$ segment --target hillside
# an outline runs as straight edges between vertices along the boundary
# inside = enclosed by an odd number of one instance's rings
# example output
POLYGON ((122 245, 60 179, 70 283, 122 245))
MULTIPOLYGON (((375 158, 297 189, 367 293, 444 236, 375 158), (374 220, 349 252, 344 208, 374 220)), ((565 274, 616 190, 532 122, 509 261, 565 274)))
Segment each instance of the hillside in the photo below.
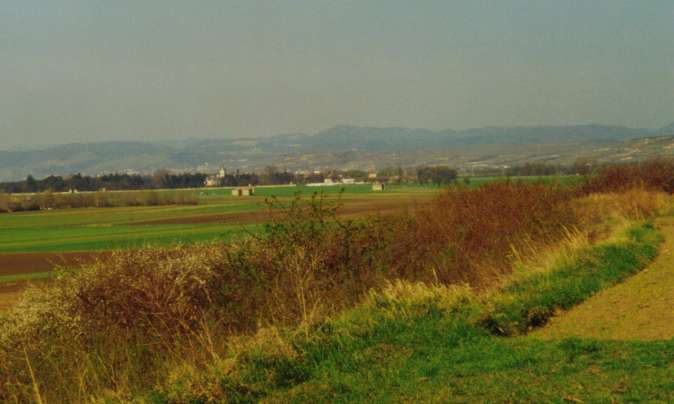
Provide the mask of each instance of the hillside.
POLYGON ((255 139, 194 139, 164 143, 132 142, 79 143, 48 147, 41 150, 0 151, 0 181, 23 179, 29 174, 39 177, 50 175, 66 175, 78 172, 95 175, 100 173, 129 171, 146 173, 162 168, 184 171, 213 171, 222 164, 231 169, 256 170, 272 164, 289 169, 354 168, 370 170, 394 165, 409 166, 424 164, 449 164, 465 171, 475 167, 499 167, 537 161, 567 164, 579 157, 586 157, 603 161, 620 161, 674 153, 674 124, 657 130, 652 130, 602 125, 519 127, 490 127, 471 129, 434 131, 426 129, 338 126, 313 134, 287 134, 255 139))

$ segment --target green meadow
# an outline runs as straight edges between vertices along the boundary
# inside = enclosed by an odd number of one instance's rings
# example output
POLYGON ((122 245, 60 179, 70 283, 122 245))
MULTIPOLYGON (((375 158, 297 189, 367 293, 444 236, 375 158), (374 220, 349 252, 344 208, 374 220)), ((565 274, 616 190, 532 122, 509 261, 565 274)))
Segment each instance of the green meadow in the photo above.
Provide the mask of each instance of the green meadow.
POLYGON ((51 252, 108 250, 117 248, 138 246, 144 244, 203 241, 211 239, 226 238, 243 231, 243 225, 205 224, 144 224, 153 220, 184 219, 217 214, 221 215, 255 211, 263 207, 256 201, 210 205, 186 206, 168 206, 135 208, 90 208, 5 215, 0 216, 0 252, 51 252))

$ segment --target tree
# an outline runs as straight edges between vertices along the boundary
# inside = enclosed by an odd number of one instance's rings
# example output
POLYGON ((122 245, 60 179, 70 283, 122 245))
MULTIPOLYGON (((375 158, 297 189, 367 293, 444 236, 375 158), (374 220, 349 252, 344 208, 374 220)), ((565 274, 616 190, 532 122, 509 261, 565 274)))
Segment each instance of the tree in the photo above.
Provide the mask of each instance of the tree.
POLYGON ((28 192, 36 192, 38 191, 37 186, 37 182, 32 175, 28 175, 26 179, 25 187, 25 191, 28 192))
POLYGON ((581 157, 576 159, 573 165, 573 170, 577 174, 583 175, 587 175, 592 171, 593 163, 590 159, 581 157))
POLYGON ((153 182, 156 188, 167 188, 170 186, 168 186, 170 182, 170 171, 166 169, 159 169, 154 172, 153 177, 153 182))
POLYGON ((417 178, 419 183, 423 184, 427 184, 431 183, 437 185, 448 184, 452 182, 456 179, 458 174, 456 170, 446 166, 422 166, 417 168, 417 178))

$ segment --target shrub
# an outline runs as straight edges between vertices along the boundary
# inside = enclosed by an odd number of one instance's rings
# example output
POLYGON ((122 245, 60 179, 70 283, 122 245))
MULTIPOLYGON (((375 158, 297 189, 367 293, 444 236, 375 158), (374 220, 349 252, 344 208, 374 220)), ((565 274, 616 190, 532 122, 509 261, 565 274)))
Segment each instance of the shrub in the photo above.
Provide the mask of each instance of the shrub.
POLYGON ((610 165, 601 168, 597 174, 589 178, 582 188, 584 193, 619 192, 625 191, 634 188, 662 191, 670 194, 674 193, 674 160, 670 159, 655 159, 642 162, 610 165))
POLYGON ((7 212, 11 212, 11 205, 12 203, 9 195, 0 192, 0 213, 7 212))
POLYGON ((479 286, 492 282, 497 275, 507 272, 512 258, 511 253, 513 248, 521 249, 527 246, 548 244, 563 237, 565 229, 578 224, 570 202, 574 196, 574 191, 554 185, 533 184, 504 181, 488 184, 478 189, 450 188, 429 206, 418 211, 410 229, 402 236, 405 241, 400 243, 405 252, 396 258, 403 276, 405 270, 412 273, 406 279, 445 283, 465 282, 479 286))

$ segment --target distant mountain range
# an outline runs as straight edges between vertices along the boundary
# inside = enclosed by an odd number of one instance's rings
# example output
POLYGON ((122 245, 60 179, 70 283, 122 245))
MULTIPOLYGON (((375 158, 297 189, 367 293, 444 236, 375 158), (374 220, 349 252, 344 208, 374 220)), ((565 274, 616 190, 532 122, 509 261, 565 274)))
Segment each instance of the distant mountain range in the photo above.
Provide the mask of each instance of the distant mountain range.
MULTIPOLYGON (((289 169, 351 168, 372 169, 390 165, 449 164, 464 169, 477 166, 499 166, 517 164, 534 160, 563 163, 584 156, 607 160, 620 160, 620 150, 630 147, 630 140, 645 138, 667 139, 674 136, 674 123, 656 130, 600 125, 513 127, 490 127, 460 130, 443 130, 439 131, 393 127, 378 127, 338 126, 313 134, 287 134, 255 139, 192 139, 165 143, 122 142, 78 143, 48 147, 40 150, 12 151, 0 151, 0 181, 23 179, 28 173, 41 178, 51 174, 64 175, 80 172, 84 174, 96 174, 112 172, 136 172, 145 173, 164 168, 180 171, 213 171, 222 165, 229 169, 255 170, 270 164, 289 169)), ((631 158, 640 158, 638 152, 632 152, 631 158)), ((663 148, 662 154, 672 153, 670 149, 663 148)))

